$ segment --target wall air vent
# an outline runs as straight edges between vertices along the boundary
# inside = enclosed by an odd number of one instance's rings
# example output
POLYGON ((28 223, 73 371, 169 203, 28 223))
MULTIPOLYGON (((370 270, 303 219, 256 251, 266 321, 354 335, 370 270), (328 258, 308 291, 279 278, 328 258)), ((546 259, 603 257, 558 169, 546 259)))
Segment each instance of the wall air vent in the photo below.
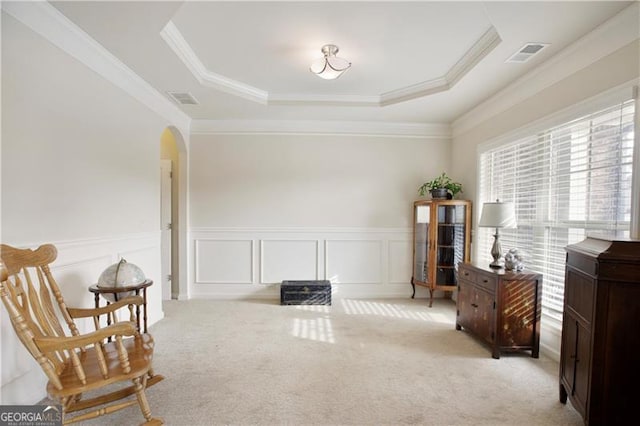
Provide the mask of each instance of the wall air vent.
POLYGON ((178 92, 167 92, 168 95, 177 103, 183 105, 198 105, 199 103, 190 93, 178 92))
POLYGON ((549 43, 527 43, 509 58, 504 62, 519 63, 523 63, 528 61, 532 57, 537 54, 546 47, 549 46, 549 43))

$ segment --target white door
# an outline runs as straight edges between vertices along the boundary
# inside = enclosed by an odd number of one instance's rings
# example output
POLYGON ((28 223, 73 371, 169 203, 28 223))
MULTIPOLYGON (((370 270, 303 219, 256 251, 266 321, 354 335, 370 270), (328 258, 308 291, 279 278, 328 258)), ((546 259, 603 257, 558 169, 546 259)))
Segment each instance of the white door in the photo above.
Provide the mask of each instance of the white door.
POLYGON ((161 227, 161 276, 162 294, 163 300, 170 300, 172 295, 171 288, 171 281, 172 267, 171 269, 172 258, 171 254, 172 250, 172 240, 171 236, 172 222, 172 160, 161 160, 161 215, 160 219, 161 227))

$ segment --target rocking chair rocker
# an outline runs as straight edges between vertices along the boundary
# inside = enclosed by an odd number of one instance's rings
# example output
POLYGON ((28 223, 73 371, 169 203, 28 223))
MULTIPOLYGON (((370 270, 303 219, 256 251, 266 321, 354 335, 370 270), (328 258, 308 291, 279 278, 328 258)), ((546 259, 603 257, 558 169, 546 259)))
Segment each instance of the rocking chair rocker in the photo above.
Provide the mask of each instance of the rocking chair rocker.
POLYGON ((19 339, 42 368, 48 379, 47 394, 62 405, 64 424, 90 419, 122 409, 138 403, 147 425, 161 425, 163 420, 152 417, 145 393, 146 388, 162 380, 162 376, 153 374, 152 363, 154 341, 150 334, 142 333, 136 328, 134 307, 143 303, 142 297, 132 296, 100 308, 90 309, 73 309, 66 306, 57 283, 51 274, 49 266, 57 257, 57 249, 48 243, 35 250, 14 248, 6 245, 0 245, 0 295, 19 339), (96 331, 81 335, 73 319, 79 318, 92 318, 96 331), (132 386, 110 392, 104 388, 115 383, 132 380, 132 386), (115 311, 127 307, 130 321, 119 321, 115 311), (72 417, 66 417, 70 413, 98 406, 102 408, 72 417), (83 401, 82 394, 89 391, 104 392, 96 396, 83 401), (101 315, 110 316, 112 324, 101 328, 101 315), (71 335, 67 335, 60 324, 59 315, 66 323, 71 335), (135 394, 136 398, 110 404, 135 394), (57 304, 55 310, 51 292, 57 304))

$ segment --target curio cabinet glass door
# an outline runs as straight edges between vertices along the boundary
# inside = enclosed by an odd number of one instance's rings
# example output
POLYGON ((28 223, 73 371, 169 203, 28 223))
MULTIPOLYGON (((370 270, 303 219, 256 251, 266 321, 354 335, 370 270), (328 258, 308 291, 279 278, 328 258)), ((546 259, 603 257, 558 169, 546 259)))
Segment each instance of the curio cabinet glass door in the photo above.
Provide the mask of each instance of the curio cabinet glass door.
POLYGON ((430 306, 432 306, 434 290, 442 290, 449 296, 456 288, 457 283, 456 274, 458 262, 468 262, 470 258, 470 236, 471 202, 463 200, 433 200, 422 200, 414 202, 413 263, 412 285, 414 298, 416 285, 429 288, 430 297, 430 306))

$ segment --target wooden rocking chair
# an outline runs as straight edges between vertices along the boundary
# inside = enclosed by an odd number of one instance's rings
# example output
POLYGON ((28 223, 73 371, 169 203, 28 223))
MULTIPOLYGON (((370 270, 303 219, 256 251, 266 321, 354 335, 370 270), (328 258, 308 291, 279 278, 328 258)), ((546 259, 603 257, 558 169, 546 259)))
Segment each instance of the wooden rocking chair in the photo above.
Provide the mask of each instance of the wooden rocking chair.
POLYGON ((51 274, 49 266, 57 257, 57 249, 52 245, 42 245, 37 250, 19 249, 0 244, 0 296, 9 314, 13 326, 20 340, 42 368, 48 379, 47 394, 62 405, 64 424, 85 420, 111 413, 138 403, 148 426, 162 424, 162 420, 152 417, 145 393, 147 387, 164 378, 152 373, 153 341, 152 336, 136 329, 134 307, 143 303, 142 298, 138 296, 128 297, 104 307, 93 309, 73 309, 66 306, 57 284, 51 274), (96 331, 80 335, 74 318, 92 318, 96 331), (134 383, 128 387, 109 392, 103 388, 108 385, 129 380, 134 383), (129 321, 119 321, 114 312, 122 308, 128 309, 129 321), (69 413, 98 406, 102 408, 72 417, 66 417, 69 413), (103 314, 110 316, 112 324, 101 329, 100 318, 103 314), (82 401, 82 393, 96 391, 97 396, 82 401), (71 335, 66 335, 59 321, 60 315, 66 323, 71 335), (136 398, 109 404, 127 397, 136 394, 136 398))

